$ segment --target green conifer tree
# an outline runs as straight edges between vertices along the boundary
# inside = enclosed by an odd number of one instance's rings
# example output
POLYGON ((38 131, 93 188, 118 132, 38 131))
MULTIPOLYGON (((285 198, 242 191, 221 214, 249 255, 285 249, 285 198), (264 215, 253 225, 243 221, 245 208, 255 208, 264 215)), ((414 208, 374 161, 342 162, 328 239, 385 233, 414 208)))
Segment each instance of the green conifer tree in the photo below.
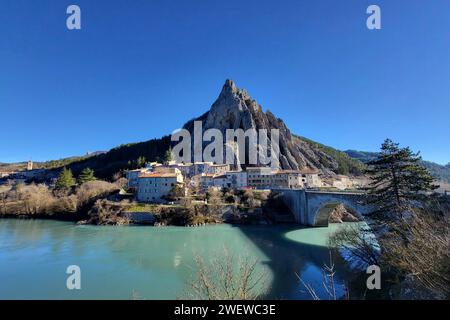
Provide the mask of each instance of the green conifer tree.
POLYGON ((419 201, 423 196, 425 191, 431 191, 437 188, 433 183, 433 179, 429 172, 420 164, 421 160, 419 153, 413 153, 409 147, 404 148, 400 148, 398 143, 395 143, 387 138, 381 146, 381 151, 378 158, 368 163, 368 168, 365 173, 370 176, 371 181, 367 188, 368 194, 368 202, 376 206, 375 216, 382 217, 387 217, 389 213, 401 212, 407 205, 413 205, 415 201, 419 201))
POLYGON ((89 168, 84 168, 86 169, 83 169, 78 178, 78 180, 79 184, 83 184, 83 183, 96 180, 96 178, 94 174, 94 170, 93 170, 89 168))
POLYGON ((56 182, 55 187, 57 189, 68 189, 75 185, 76 183, 71 170, 64 167, 59 176, 56 182))
POLYGON ((168 150, 167 149, 164 155, 164 162, 168 163, 169 162, 173 160, 172 148, 170 146, 168 150))
POLYGON ((146 158, 144 156, 140 156, 136 161, 136 168, 140 168, 144 167, 146 162, 146 158))

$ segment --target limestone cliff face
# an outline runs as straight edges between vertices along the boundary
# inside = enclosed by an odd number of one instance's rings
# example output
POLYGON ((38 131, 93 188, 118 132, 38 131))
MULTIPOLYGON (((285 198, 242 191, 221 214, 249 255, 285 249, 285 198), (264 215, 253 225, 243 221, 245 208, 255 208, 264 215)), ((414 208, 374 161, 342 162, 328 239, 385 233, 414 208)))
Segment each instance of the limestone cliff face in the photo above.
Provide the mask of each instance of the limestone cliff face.
POLYGON ((269 111, 264 112, 259 104, 243 89, 238 89, 232 80, 227 79, 217 99, 213 104, 208 112, 197 118, 192 120, 185 124, 184 128, 193 132, 194 121, 202 121, 203 130, 213 128, 221 130, 224 135, 226 129, 243 129, 244 131, 251 128, 257 129, 266 129, 268 133, 268 139, 270 144, 270 129, 279 129, 280 165, 280 169, 292 169, 297 170, 307 168, 318 169, 327 174, 333 174, 333 172, 338 166, 337 162, 330 156, 298 137, 293 135, 282 120, 278 118, 269 111))

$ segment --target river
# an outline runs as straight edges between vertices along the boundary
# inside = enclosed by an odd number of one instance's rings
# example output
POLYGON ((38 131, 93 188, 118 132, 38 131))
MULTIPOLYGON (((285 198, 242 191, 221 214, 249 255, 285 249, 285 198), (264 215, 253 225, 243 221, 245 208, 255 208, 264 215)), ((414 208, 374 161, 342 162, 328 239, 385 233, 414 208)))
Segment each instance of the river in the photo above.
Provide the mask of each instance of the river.
MULTIPOLYGON (((108 226, 76 225, 67 221, 0 219, 0 299, 174 299, 182 297, 195 272, 194 256, 210 257, 222 253, 225 246, 231 254, 252 256, 259 260, 258 267, 267 271, 266 298, 283 299, 311 299, 299 281, 296 274, 300 275, 305 282, 314 285, 323 296, 321 267, 329 258, 327 243, 329 235, 343 225, 331 225, 326 228, 302 228, 298 226, 249 226, 215 225, 193 228, 180 227, 108 226), (81 270, 81 290, 67 290, 66 285, 66 268, 70 265, 78 265, 81 270)), ((337 266, 337 281, 345 278, 345 266, 337 266)))

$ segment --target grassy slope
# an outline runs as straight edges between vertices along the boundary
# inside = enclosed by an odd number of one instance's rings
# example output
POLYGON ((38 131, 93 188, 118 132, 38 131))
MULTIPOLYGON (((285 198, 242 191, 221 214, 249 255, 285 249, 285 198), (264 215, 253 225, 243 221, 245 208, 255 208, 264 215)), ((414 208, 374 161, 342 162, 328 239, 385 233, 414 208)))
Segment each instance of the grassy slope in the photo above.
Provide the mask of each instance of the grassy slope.
POLYGON ((104 178, 109 178, 114 174, 119 171, 132 168, 132 162, 137 160, 140 157, 144 157, 148 161, 155 161, 160 160, 164 157, 164 153, 169 149, 170 143, 170 136, 165 136, 159 139, 153 139, 148 141, 123 145, 117 147, 112 149, 106 153, 78 161, 73 162, 67 165, 76 175, 84 168, 88 167, 94 170, 97 177, 104 178))
POLYGON ((304 137, 296 136, 300 139, 308 143, 312 146, 322 151, 328 155, 335 159, 338 164, 338 169, 336 173, 338 174, 342 174, 349 175, 347 174, 356 175, 360 175, 363 173, 365 166, 362 162, 357 159, 352 158, 346 153, 331 147, 327 146, 304 137))

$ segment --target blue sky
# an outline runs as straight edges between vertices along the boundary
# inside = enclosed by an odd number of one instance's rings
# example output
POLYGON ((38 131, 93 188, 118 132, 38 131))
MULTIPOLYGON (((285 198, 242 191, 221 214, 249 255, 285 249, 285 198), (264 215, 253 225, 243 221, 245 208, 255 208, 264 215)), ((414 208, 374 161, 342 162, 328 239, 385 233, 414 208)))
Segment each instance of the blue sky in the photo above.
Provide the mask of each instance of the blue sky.
POLYGON ((424 158, 444 164, 450 161, 449 125, 450 113, 450 2, 446 0, 420 1, 345 0, 341 1, 307 0, 272 1, 258 0, 172 0, 46 1, 0 0, 0 119, 2 135, 0 142, 0 162, 56 159, 97 150, 106 150, 123 143, 142 141, 168 134, 180 127, 188 120, 205 112, 215 100, 226 78, 232 78, 239 87, 245 88, 262 106, 284 120, 293 132, 340 149, 377 150, 386 137, 421 151, 424 158), (382 9, 382 30, 372 32, 366 28, 366 7, 377 3, 382 9), (80 5, 82 15, 82 30, 70 31, 66 28, 66 7, 71 4, 80 5))

